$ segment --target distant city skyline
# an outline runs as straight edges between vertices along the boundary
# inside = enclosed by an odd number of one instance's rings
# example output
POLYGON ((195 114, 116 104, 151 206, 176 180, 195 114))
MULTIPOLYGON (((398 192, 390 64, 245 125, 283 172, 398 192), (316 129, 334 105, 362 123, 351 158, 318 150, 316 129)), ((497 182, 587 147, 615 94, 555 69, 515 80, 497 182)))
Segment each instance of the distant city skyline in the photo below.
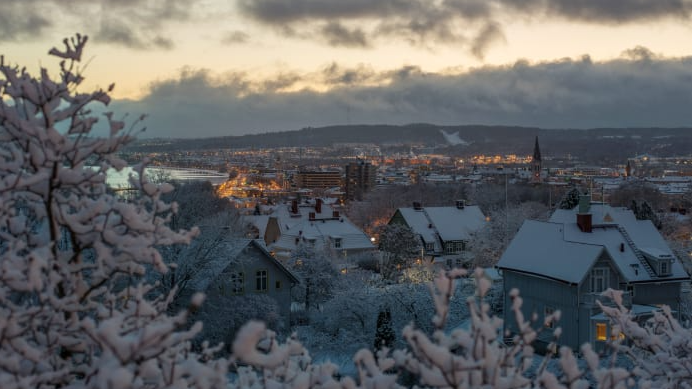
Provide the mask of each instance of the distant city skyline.
POLYGON ((192 137, 249 134, 337 124, 411 123, 515 125, 564 128, 661 126, 692 126, 692 48, 689 40, 692 0, 667 2, 624 0, 601 1, 539 0, 518 1, 502 0, 230 0, 138 0, 118 1, 0 0, 0 52, 7 61, 28 67, 34 73, 39 65, 55 70, 55 62, 44 55, 50 47, 59 46, 63 38, 79 32, 90 36, 86 57, 86 88, 116 84, 113 107, 117 112, 148 113, 146 136, 192 137))

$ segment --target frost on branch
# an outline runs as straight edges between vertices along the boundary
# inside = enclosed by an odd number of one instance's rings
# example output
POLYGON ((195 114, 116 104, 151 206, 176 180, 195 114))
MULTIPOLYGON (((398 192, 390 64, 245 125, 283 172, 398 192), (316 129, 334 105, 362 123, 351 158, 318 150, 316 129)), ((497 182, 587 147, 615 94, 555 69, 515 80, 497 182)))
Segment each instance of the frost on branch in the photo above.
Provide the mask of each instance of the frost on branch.
POLYGON ((172 209, 161 197, 165 190, 153 184, 142 174, 134 184, 140 193, 127 201, 109 192, 105 186, 106 171, 111 168, 122 169, 126 164, 114 153, 131 141, 140 121, 127 128, 109 112, 104 119, 110 134, 103 138, 92 136, 100 118, 90 115, 91 106, 109 104, 109 93, 100 90, 89 93, 74 92, 83 79, 76 68, 88 38, 79 35, 65 41, 65 50, 52 49, 49 53, 63 59, 58 76, 53 78, 46 69, 41 69, 39 78, 2 60, 0 68, 0 388, 92 387, 96 388, 177 387, 217 387, 225 382, 226 363, 212 359, 207 349, 198 354, 191 352, 189 342, 200 329, 198 325, 186 330, 186 311, 170 318, 166 313, 171 297, 164 294, 150 299, 152 286, 146 283, 145 273, 168 270, 156 247, 189 242, 191 232, 171 230, 167 225, 172 209))

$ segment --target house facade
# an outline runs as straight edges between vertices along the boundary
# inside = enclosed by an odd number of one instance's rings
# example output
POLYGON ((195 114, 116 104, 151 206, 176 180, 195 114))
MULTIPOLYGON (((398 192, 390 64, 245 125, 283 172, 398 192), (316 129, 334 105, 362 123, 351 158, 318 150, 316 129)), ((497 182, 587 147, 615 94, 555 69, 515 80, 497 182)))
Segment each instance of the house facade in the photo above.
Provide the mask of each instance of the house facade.
POLYGON ((222 299, 226 297, 240 297, 254 295, 265 295, 275 300, 279 308, 281 317, 288 323, 290 317, 291 295, 291 288, 300 282, 298 278, 276 259, 270 255, 261 242, 249 239, 233 239, 229 238, 214 249, 214 253, 209 260, 198 264, 197 268, 189 282, 190 292, 203 292, 211 298, 222 299))
MULTIPOLYGON (((603 350, 608 342, 615 336, 608 319, 602 312, 598 304, 613 305, 612 301, 601 293, 610 288, 624 291, 623 302, 638 321, 647 320, 663 305, 670 306, 673 311, 679 311, 682 294, 682 286, 689 282, 689 277, 678 260, 650 221, 636 219, 630 210, 591 203, 588 197, 582 197, 579 206, 572 210, 557 210, 547 222, 527 220, 510 244, 497 265, 504 278, 505 307, 511 306, 510 291, 518 288, 523 301, 522 312, 528 319, 535 315, 542 324, 545 317, 559 310, 561 314, 559 322, 547 325, 540 331, 538 340, 545 343, 552 341, 555 329, 560 326, 561 332, 558 342, 577 350, 583 343, 591 343, 595 350, 603 350)), ((511 333, 518 331, 512 310, 504 310, 505 329, 511 333)))
POLYGON ((413 207, 397 209, 388 224, 398 224, 407 226, 420 238, 425 257, 430 259, 434 262, 439 262, 448 267, 455 267, 463 265, 470 260, 467 249, 472 234, 484 226, 485 222, 485 217, 479 207, 466 205, 464 200, 457 200, 455 206, 441 207, 424 207, 419 203, 414 203, 413 207))

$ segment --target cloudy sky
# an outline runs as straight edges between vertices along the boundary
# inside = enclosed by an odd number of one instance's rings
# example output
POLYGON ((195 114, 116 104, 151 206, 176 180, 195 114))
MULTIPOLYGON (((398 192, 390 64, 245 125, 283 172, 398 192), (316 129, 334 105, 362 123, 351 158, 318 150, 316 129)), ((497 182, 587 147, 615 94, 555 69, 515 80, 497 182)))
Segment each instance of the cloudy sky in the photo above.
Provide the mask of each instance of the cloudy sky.
POLYGON ((0 52, 8 61, 34 68, 55 66, 46 55, 47 50, 77 31, 89 36, 85 72, 89 88, 116 83, 114 108, 119 112, 148 113, 146 136, 191 137, 256 133, 337 124, 376 123, 495 124, 566 128, 642 126, 692 126, 692 0, 0 0, 0 52))

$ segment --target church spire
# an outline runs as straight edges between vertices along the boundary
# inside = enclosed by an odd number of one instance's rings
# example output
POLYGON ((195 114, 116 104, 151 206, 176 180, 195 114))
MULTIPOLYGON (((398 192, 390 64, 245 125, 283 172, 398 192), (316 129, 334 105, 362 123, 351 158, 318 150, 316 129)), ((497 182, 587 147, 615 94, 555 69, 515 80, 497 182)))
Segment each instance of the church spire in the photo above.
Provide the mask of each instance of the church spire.
POLYGON ((535 144, 533 154, 533 158, 531 162, 531 167, 532 177, 531 181, 537 183, 542 181, 541 175, 542 165, 541 155, 538 140, 538 135, 535 139, 535 144))

